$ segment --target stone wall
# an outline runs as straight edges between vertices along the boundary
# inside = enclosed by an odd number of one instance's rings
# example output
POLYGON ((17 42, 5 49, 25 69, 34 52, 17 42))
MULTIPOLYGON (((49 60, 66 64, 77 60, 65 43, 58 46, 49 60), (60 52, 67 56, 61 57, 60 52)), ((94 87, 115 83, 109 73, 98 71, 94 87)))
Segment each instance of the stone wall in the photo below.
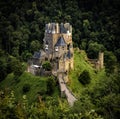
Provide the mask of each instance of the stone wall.
POLYGON ((98 59, 88 59, 88 60, 96 70, 99 70, 104 68, 104 53, 103 52, 99 52, 98 57, 98 59))
POLYGON ((37 59, 33 58, 32 60, 33 64, 37 64, 38 65, 42 63, 43 61, 47 60, 51 62, 52 66, 54 71, 53 72, 61 71, 64 72, 69 71, 74 68, 73 54, 74 52, 73 51, 72 34, 72 26, 68 23, 63 24, 62 22, 61 24, 55 23, 48 23, 47 25, 46 23, 45 29, 44 40, 43 38, 44 44, 43 43, 44 47, 43 49, 44 53, 46 54, 41 57, 37 59), (64 40, 64 45, 57 46, 58 47, 58 51, 56 51, 56 44, 57 44, 59 39, 62 40, 59 42, 63 42, 64 40))

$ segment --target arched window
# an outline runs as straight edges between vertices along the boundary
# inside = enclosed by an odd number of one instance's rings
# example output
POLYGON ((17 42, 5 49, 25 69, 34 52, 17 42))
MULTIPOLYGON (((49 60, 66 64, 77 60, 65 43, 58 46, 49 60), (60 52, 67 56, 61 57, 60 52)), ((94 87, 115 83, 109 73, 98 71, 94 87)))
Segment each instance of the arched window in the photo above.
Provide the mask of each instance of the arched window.
POLYGON ((45 46, 45 50, 48 50, 48 42, 46 40, 45 46))
POLYGON ((56 46, 55 49, 56 52, 58 52, 58 46, 56 46))
POLYGON ((45 44, 45 49, 48 50, 48 44, 45 44))

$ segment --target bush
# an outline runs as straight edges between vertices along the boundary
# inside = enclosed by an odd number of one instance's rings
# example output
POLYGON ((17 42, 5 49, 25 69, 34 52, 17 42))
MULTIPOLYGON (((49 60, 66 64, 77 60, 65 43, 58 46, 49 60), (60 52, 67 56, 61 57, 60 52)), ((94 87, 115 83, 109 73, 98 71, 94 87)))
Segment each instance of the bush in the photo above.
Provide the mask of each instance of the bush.
POLYGON ((48 78, 47 81, 47 92, 49 95, 53 94, 53 93, 55 89, 56 81, 55 83, 55 78, 52 76, 48 78))
POLYGON ((23 89, 23 93, 25 93, 29 92, 30 88, 30 84, 24 84, 22 91, 23 89))
POLYGON ((91 79, 89 72, 86 70, 84 70, 80 75, 78 79, 83 85, 89 84, 91 79))
POLYGON ((50 71, 52 68, 52 67, 49 61, 45 61, 42 66, 46 71, 50 71))

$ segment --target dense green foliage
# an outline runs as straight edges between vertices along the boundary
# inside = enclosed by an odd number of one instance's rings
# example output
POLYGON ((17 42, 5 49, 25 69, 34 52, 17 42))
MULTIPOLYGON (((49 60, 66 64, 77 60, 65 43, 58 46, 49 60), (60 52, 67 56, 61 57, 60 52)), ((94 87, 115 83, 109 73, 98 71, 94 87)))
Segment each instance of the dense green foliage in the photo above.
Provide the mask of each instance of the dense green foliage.
POLYGON ((89 72, 86 70, 84 70, 80 75, 78 79, 83 85, 89 84, 91 79, 89 72))
POLYGON ((17 81, 15 80, 14 79, 14 74, 12 73, 8 75, 5 79, 5 80, 2 81, 0 85, 0 89, 4 90, 5 89, 9 91, 9 90, 13 90, 17 100, 20 100, 18 101, 22 100, 22 96, 25 95, 26 95, 26 96, 28 99, 28 103, 31 103, 38 100, 38 96, 40 95, 44 97, 45 97, 45 96, 47 92, 47 77, 45 77, 33 76, 32 74, 25 72, 19 77, 18 77, 17 81))
POLYGON ((45 63, 44 61, 42 65, 43 69, 45 69, 47 71, 51 71, 52 67, 50 62, 49 61, 45 61, 45 63))
POLYGON ((24 84, 22 89, 23 91, 23 93, 25 93, 29 92, 30 88, 30 84, 24 84))
MULTIPOLYGON (((119 10, 120 4, 119 0, 23 0, 1 0, 0 3, 0 87, 3 91, 0 92, 0 117, 6 119, 12 118, 13 119, 22 119, 47 118, 52 119, 63 118, 78 119, 76 118, 85 119, 101 119, 101 116, 107 119, 119 119, 120 115, 120 111, 119 107, 120 103, 120 76, 119 72, 120 66, 119 62, 120 58, 120 18, 119 20, 120 12, 119 10), (69 87, 77 97, 79 99, 72 108, 69 108, 64 99, 60 99, 59 96, 57 83, 52 78, 42 77, 36 77, 26 72, 24 72, 26 68, 26 64, 22 62, 29 60, 28 59, 32 56, 33 52, 38 50, 43 47, 42 45, 44 34, 45 23, 49 22, 69 22, 73 27, 73 38, 74 46, 86 51, 89 58, 97 58, 99 51, 104 51, 105 57, 105 71, 104 69, 98 72, 96 72, 87 61, 87 57, 84 51, 79 52, 75 52, 75 69, 69 73, 69 79, 70 77, 69 87), (91 81, 88 85, 84 86, 79 82, 78 78, 84 70, 88 71, 90 75, 91 81), (42 96, 42 101, 36 102, 39 96, 42 96), (23 96, 24 93, 27 96, 23 96), (47 95, 51 95, 51 97, 47 95), (14 92, 10 91, 13 90, 14 92)), ((49 66, 45 64, 47 70, 49 66)))
MULTIPOLYGON (((25 61, 32 56, 31 52, 32 53, 42 48, 42 45, 44 34, 45 23, 52 22, 69 22, 73 27, 73 35, 74 47, 78 47, 81 49, 85 50, 90 58, 97 58, 97 55, 99 51, 112 51, 114 56, 118 59, 116 60, 119 61, 120 47, 119 49, 120 43, 120 37, 119 35, 120 33, 119 26, 120 28, 119 19, 120 14, 119 9, 120 4, 119 0, 93 0, 95 1, 89 0, 80 0, 82 1, 76 0, 71 1, 67 0, 63 1, 64 0, 47 0, 42 1, 38 0, 34 1, 33 0, 29 1, 27 0, 23 1, 19 0, 19 1, 15 0, 13 1, 11 0, 7 1, 1 0, 0 5, 0 49, 4 50, 7 53, 21 60, 25 61)), ((6 66, 6 65, 5 61, 1 61, 0 62, 5 62, 0 67, 6 66)), ((3 78, 7 75, 6 71, 3 76, 3 78)), ((8 70, 4 68, 3 70, 8 70)))
POLYGON ((47 92, 49 95, 53 94, 53 93, 55 89, 56 81, 55 83, 55 78, 52 76, 48 78, 47 81, 47 92))
POLYGON ((114 52, 106 51, 105 54, 105 61, 106 73, 109 74, 113 73, 114 72, 116 68, 117 60, 114 54, 112 53, 114 52))
POLYGON ((89 119, 103 119, 94 111, 96 110, 86 110, 84 113, 84 110, 81 112, 80 113, 75 110, 72 110, 76 108, 71 108, 66 105, 66 104, 67 103, 63 104, 63 99, 62 101, 57 98, 49 97, 47 98, 45 103, 42 101, 38 103, 34 103, 31 105, 29 105, 27 99, 25 95, 23 97, 22 102, 15 102, 15 96, 13 91, 9 92, 11 94, 8 94, 8 92, 1 91, 0 94, 0 112, 1 118, 8 119, 10 118, 15 119, 35 119, 33 118, 40 119, 58 119, 62 118, 67 119, 84 119, 82 118, 89 119))
POLYGON ((1 91, 0 98, 1 115, 6 118, 18 118, 22 117, 23 119, 30 118, 52 118, 50 119, 59 118, 69 118, 84 119, 82 118, 88 119, 92 119, 90 118, 97 119, 95 118, 101 119, 102 116, 106 119, 118 119, 120 112, 119 107, 120 101, 119 103, 120 98, 119 94, 120 88, 120 82, 119 78, 120 78, 119 72, 110 76, 106 76, 104 70, 102 70, 95 74, 95 70, 94 70, 86 59, 86 55, 84 51, 75 50, 75 56, 74 54, 75 62, 75 68, 74 70, 70 72, 70 77, 69 75, 70 81, 69 87, 73 92, 76 96, 78 100, 72 108, 68 107, 68 105, 65 100, 58 97, 61 95, 56 91, 58 91, 58 87, 56 81, 54 77, 48 77, 50 78, 45 77, 33 76, 33 75, 26 72, 23 73, 19 78, 19 82, 14 81, 14 76, 13 74, 9 74, 6 79, 1 82, 0 88, 4 90, 4 87, 10 87, 8 88, 7 88, 3 91, 1 91), (84 87, 78 80, 79 75, 84 71, 85 70, 86 70, 90 73, 91 81, 89 84, 84 87), (30 88, 29 92, 23 93, 23 87, 27 84, 29 84, 30 88), (10 90, 14 90, 14 95, 8 95, 10 94, 10 90), (2 114, 6 112, 5 116, 2 114), (26 96, 23 95, 25 94, 26 96))
MULTIPOLYGON (((114 53, 117 57, 119 60, 119 56, 120 36, 119 37, 120 32, 119 27, 120 27, 119 20, 120 13, 119 8, 120 4, 119 0, 93 0, 95 1, 89 0, 75 0, 71 1, 67 0, 63 1, 63 0, 47 0, 39 1, 41 0, 32 1, 34 0, 29 1, 27 0, 23 1, 19 0, 19 1, 15 0, 13 1, 11 0, 7 1, 1 0, 0 5, 0 44, 1 42, 0 48, 1 48, 8 52, 8 53, 14 55, 12 56, 21 57, 24 61, 23 55, 25 55, 24 57, 30 53, 35 51, 42 47, 42 40, 44 35, 44 31, 45 23, 52 22, 69 22, 72 24, 73 28, 73 36, 74 46, 77 46, 87 51, 92 46, 92 42, 94 47, 94 42, 98 43, 97 44, 96 48, 100 49, 99 48, 102 44, 106 49, 114 52, 114 53)), ((93 58, 94 56, 89 55, 93 58)), ((88 53, 92 54, 89 51, 88 53)))
POLYGON ((8 74, 12 72, 14 73, 14 78, 16 79, 24 72, 26 68, 25 63, 20 62, 20 60, 15 58, 16 57, 11 56, 7 53, 2 50, 0 50, 0 71, 1 69, 0 74, 0 81, 2 81, 7 75, 8 74))
MULTIPOLYGON (((83 103, 87 103, 85 104, 84 105, 90 108, 87 109, 92 108, 94 108, 95 105, 95 110, 96 110, 98 114, 104 115, 104 118, 107 119, 119 119, 120 115, 119 105, 120 103, 120 85, 119 74, 114 74, 109 77, 100 78, 102 79, 96 81, 95 84, 90 86, 91 87, 86 87, 86 88, 81 94, 80 101, 77 105, 81 105, 83 103), (92 104, 94 105, 91 105, 92 104)), ((78 106, 77 109, 79 109, 78 107, 80 106, 78 106)))
MULTIPOLYGON (((78 100, 75 104, 72 110, 74 112, 81 112, 85 115, 91 109, 101 115, 106 119, 119 119, 120 115, 119 105, 120 103, 120 99, 119 95, 120 91, 120 79, 119 81, 120 74, 119 69, 114 72, 116 73, 112 73, 108 75, 107 76, 105 70, 103 69, 98 72, 97 72, 91 67, 89 63, 86 59, 86 55, 84 51, 80 51, 75 49, 74 52, 75 69, 71 71, 69 75, 70 81, 70 82, 68 85, 78 99, 78 100), (79 78, 83 71, 85 71, 89 72, 91 80, 90 83, 85 86, 81 85, 79 81, 79 78)), ((116 66, 111 64, 112 65, 108 67, 114 66, 116 66)))
POLYGON ((120 111, 119 107, 120 101, 120 79, 119 81, 120 75, 118 74, 115 74, 111 75, 111 76, 104 79, 98 80, 95 85, 90 89, 92 90, 87 89, 86 93, 89 94, 90 97, 93 104, 96 105, 96 108, 98 112, 99 113, 103 114, 107 119, 118 119, 120 116, 120 111))
MULTIPOLYGON (((96 77, 98 76, 99 78, 99 76, 95 74, 95 69, 91 67, 91 64, 87 61, 87 57, 85 52, 83 51, 77 50, 79 49, 74 49, 74 70, 70 71, 69 76, 70 83, 69 85, 71 89, 76 96, 79 97, 80 97, 80 95, 82 91, 84 88, 83 84, 82 86, 81 84, 78 79, 79 79, 80 74, 85 70, 87 70, 87 72, 89 72, 91 79, 92 79, 90 85, 93 81, 94 84, 95 80, 99 79, 96 77)), ((99 72, 102 73, 104 75, 102 71, 99 72)), ((102 77, 101 75, 100 77, 102 77)))

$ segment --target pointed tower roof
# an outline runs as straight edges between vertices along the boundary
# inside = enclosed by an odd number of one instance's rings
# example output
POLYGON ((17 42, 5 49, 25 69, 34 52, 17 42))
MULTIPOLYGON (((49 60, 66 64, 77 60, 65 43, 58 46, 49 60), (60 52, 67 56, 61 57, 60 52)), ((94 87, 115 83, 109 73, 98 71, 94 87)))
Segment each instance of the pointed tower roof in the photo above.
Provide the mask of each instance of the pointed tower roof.
POLYGON ((67 54, 67 57, 70 59, 72 55, 70 51, 70 49, 67 54))
POLYGON ((60 37, 55 45, 56 46, 66 46, 67 45, 63 37, 60 37))
POLYGON ((41 52, 36 52, 38 51, 34 52, 33 58, 35 58, 39 59, 41 55, 41 52))

